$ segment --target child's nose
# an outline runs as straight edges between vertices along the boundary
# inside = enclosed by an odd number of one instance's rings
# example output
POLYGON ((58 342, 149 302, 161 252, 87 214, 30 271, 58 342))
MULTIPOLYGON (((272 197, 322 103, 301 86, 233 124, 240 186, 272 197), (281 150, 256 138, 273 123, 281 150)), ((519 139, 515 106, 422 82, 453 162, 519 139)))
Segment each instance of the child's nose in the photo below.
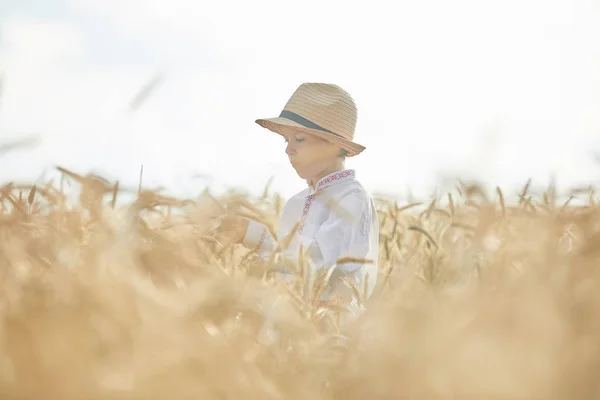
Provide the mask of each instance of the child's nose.
POLYGON ((295 154, 296 151, 292 143, 292 141, 290 141, 287 143, 286 150, 286 154, 291 155, 295 154))

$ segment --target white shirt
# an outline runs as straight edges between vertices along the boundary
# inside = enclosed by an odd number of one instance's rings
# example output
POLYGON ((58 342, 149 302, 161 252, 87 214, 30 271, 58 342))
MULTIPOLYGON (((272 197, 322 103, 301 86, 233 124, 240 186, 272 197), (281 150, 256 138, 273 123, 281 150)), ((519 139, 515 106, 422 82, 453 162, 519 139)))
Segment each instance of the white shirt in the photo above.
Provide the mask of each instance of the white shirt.
MULTIPOLYGON (((377 279, 379 240, 379 222, 374 203, 370 195, 356 179, 354 170, 343 170, 331 174, 318 181, 314 188, 310 187, 293 196, 284 206, 277 231, 277 235, 280 241, 287 237, 299 221, 300 226, 284 254, 292 260, 297 260, 301 242, 306 255, 312 262, 317 273, 334 265, 341 258, 349 257, 364 260, 368 260, 372 263, 342 263, 335 268, 327 289, 322 295, 323 300, 335 293, 355 299, 351 289, 341 281, 342 274, 355 283, 361 293, 365 293, 364 288, 365 278, 368 273, 367 298, 372 294, 377 279)), ((257 249, 257 253, 263 258, 268 258, 277 245, 263 224, 251 220, 242 244, 249 249, 257 249)), ((294 275, 285 266, 281 266, 278 276, 283 279, 293 279, 294 275)))

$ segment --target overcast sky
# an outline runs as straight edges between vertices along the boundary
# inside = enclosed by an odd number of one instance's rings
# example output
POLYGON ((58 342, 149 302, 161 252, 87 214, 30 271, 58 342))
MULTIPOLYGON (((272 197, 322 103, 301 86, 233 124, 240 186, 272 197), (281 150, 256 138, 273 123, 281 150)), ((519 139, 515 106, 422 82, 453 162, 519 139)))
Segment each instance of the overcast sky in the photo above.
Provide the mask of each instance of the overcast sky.
POLYGON ((486 180, 491 186, 521 185, 530 177, 543 185, 554 172, 561 184, 593 181, 600 173, 590 154, 600 148, 600 2, 596 0, 475 0, 373 1, 363 2, 305 0, 301 2, 267 0, 206 2, 194 0, 0 0, 0 72, 4 78, 0 103, 0 141, 36 134, 42 140, 36 148, 2 155, 0 166, 2 180, 36 180, 47 167, 57 164, 82 172, 92 171, 135 185, 143 163, 145 182, 184 194, 200 191, 205 181, 190 178, 195 174, 213 176, 213 185, 245 186, 256 192, 274 175, 273 187, 288 197, 305 186, 288 165, 282 138, 254 124, 255 118, 277 116, 293 91, 304 81, 335 82, 349 91, 357 102, 359 113, 356 140, 368 149, 348 162, 369 190, 402 193, 410 186, 416 194, 425 193, 443 177, 461 176, 486 180), (140 88, 158 73, 164 78, 135 114, 127 109, 140 88))

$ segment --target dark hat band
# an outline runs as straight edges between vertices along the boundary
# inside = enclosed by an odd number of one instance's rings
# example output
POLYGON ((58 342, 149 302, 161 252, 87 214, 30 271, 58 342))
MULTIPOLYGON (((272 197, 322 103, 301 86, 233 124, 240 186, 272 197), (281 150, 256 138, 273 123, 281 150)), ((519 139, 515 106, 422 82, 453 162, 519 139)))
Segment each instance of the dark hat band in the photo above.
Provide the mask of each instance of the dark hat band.
POLYGON ((314 129, 329 133, 339 137, 343 137, 342 136, 322 127, 307 119, 295 113, 285 110, 280 113, 279 117, 288 119, 297 123, 305 127, 310 129, 314 129))

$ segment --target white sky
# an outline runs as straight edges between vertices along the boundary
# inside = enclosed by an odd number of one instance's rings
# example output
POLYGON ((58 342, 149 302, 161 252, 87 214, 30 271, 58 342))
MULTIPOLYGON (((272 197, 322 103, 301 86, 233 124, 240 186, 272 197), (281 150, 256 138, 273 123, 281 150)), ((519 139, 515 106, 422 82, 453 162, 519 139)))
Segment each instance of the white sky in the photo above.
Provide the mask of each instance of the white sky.
POLYGON ((135 186, 143 162, 145 183, 164 186, 181 195, 200 192, 204 181, 189 179, 194 174, 213 175, 215 185, 244 186, 257 193, 274 174, 273 188, 288 196, 302 189, 304 184, 287 164, 282 138, 255 125, 255 118, 276 116, 299 83, 307 81, 333 82, 345 87, 354 97, 360 110, 356 140, 368 147, 364 153, 348 162, 348 167, 356 168, 361 180, 371 190, 401 194, 410 186, 415 194, 425 194, 445 176, 477 178, 502 187, 520 186, 530 177, 543 186, 553 172, 561 183, 593 182, 600 172, 590 155, 600 148, 600 0, 404 1, 374 1, 362 2, 305 0, 301 2, 266 0, 209 2, 192 0, 0 0, 0 71, 4 78, 0 103, 0 142, 33 133, 42 139, 37 149, 16 151, 0 158, 0 179, 37 179, 47 167, 57 164, 82 172, 95 171, 135 186), (127 105, 144 83, 161 70, 166 78, 137 113, 127 113, 127 105))

